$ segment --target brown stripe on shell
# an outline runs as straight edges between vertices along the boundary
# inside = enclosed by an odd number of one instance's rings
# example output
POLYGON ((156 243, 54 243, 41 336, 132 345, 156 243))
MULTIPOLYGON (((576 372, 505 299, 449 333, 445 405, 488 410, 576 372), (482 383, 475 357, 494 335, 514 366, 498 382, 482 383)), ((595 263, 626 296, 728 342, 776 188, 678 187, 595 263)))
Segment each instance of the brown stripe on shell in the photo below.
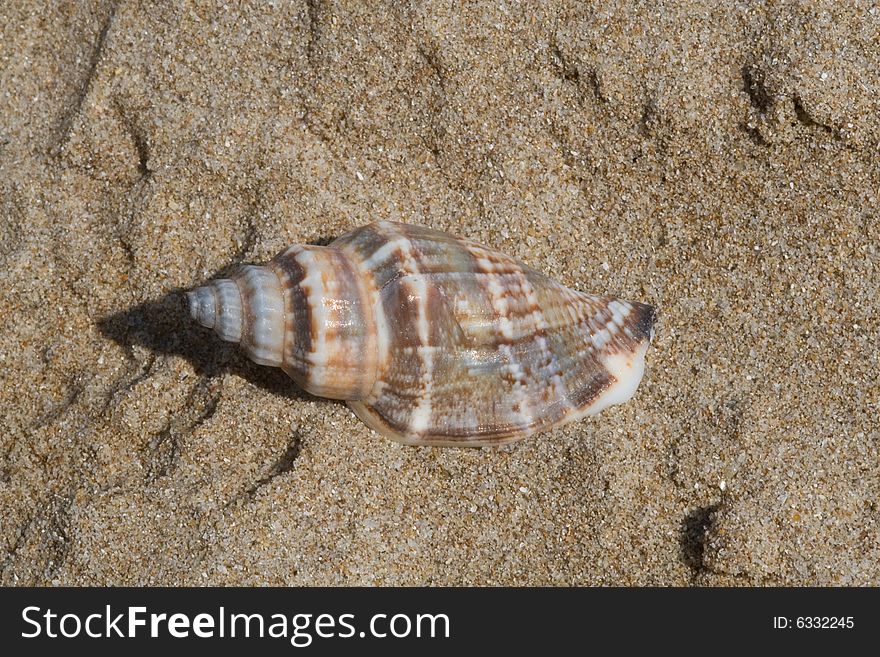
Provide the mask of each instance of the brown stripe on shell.
POLYGON ((324 279, 325 289, 334 288, 333 303, 325 305, 326 320, 324 328, 326 343, 334 345, 325 364, 326 371, 325 378, 346 381, 345 387, 351 389, 351 393, 346 392, 346 398, 361 399, 368 395, 374 384, 377 372, 375 333, 369 299, 352 264, 342 252, 334 249, 328 249, 321 253, 328 258, 327 277, 335 277, 333 281, 324 279))
POLYGON ((306 274, 304 269, 295 258, 301 247, 291 247, 274 258, 269 264, 281 281, 284 292, 285 318, 285 332, 284 361, 281 367, 300 386, 307 390, 309 378, 309 362, 308 355, 312 350, 312 321, 310 305, 306 294, 300 285, 306 274))
POLYGON ((309 351, 297 347, 292 350, 290 366, 296 369, 305 382, 305 389, 315 395, 339 399, 362 399, 374 385, 376 373, 375 329, 371 304, 367 302, 361 281, 361 276, 355 273, 345 254, 335 248, 306 246, 290 250, 281 264, 292 259, 303 273, 295 287, 300 291, 291 298, 297 309, 295 317, 299 335, 308 332, 309 351))
POLYGON ((400 275, 399 258, 394 255, 399 246, 390 239, 391 232, 399 225, 392 222, 375 222, 342 236, 330 244, 330 248, 338 249, 347 255, 353 263, 368 265, 365 269, 361 268, 365 275, 370 275, 377 290, 381 290, 395 278, 400 275))
POLYGON ((235 281, 239 291, 241 307, 241 332, 239 344, 247 344, 251 339, 251 334, 254 320, 251 311, 251 305, 240 282, 239 277, 241 271, 240 269, 232 275, 232 279, 235 281))
POLYGON ((426 348, 430 348, 430 341, 420 334, 420 322, 426 322, 430 329, 430 318, 426 316, 428 282, 424 279, 412 280, 421 274, 410 240, 396 225, 383 222, 376 225, 377 232, 384 237, 384 244, 366 258, 375 260, 374 269, 380 274, 374 284, 380 291, 378 312, 383 313, 388 332, 388 346, 389 360, 377 377, 378 396, 375 403, 381 406, 389 424, 402 433, 416 436, 422 432, 413 425, 413 415, 424 399, 431 382, 428 378, 426 348), (417 284, 422 290, 413 289, 417 284), (388 284, 393 279, 394 285, 388 284))
POLYGON ((569 400, 574 407, 581 410, 590 407, 616 380, 608 372, 601 363, 592 358, 583 360, 580 364, 576 364, 573 368, 567 371, 566 381, 569 388, 569 400))

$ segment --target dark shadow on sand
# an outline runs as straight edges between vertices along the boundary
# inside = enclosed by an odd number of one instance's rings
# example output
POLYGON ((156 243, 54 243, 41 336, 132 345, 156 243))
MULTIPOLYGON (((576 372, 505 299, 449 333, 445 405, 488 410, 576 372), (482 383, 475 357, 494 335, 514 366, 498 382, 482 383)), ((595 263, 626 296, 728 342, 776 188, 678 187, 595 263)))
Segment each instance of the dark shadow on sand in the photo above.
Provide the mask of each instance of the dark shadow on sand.
POLYGON ((720 503, 697 508, 689 512, 682 521, 679 538, 680 556, 681 561, 690 568, 694 576, 699 575, 704 569, 703 561, 708 531, 711 527, 715 513, 720 507, 720 503))

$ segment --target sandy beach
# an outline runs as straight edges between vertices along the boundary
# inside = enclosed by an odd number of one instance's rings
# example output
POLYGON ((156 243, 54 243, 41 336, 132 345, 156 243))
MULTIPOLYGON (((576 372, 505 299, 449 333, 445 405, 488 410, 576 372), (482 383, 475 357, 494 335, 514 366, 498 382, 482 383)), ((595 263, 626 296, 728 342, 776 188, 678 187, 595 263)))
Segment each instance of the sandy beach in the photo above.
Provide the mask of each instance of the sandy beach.
POLYGON ((732 4, 694 0, 678 2, 412 2, 50 2, 10 1, 0 4, 0 581, 10 585, 880 585, 880 5, 802 0, 732 4), (640 389, 629 403, 504 448, 451 449, 402 446, 372 432, 343 404, 302 393, 281 371, 255 365, 190 319, 180 293, 245 263, 263 263, 291 243, 320 244, 379 218, 425 225, 485 243, 579 290, 653 304, 658 326, 640 389))

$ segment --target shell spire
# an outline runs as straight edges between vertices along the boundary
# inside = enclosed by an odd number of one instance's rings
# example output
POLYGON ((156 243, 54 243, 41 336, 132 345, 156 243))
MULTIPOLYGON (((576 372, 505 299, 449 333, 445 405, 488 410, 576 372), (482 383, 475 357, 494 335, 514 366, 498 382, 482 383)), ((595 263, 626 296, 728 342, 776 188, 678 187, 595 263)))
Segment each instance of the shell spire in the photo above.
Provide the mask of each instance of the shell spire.
POLYGON ((354 412, 371 428, 395 440, 410 444, 478 446, 512 441, 630 400, 644 373, 644 357, 653 334, 654 310, 649 305, 576 292, 511 258, 481 245, 424 227, 380 221, 347 233, 326 247, 291 246, 265 266, 247 266, 228 279, 219 279, 188 293, 190 315, 225 340, 239 343, 253 361, 283 368, 300 386, 315 395, 347 400, 354 412))
POLYGON ((361 399, 369 393, 376 380, 375 332, 371 309, 360 280, 343 254, 333 248, 295 245, 279 254, 266 266, 245 266, 228 279, 219 279, 187 293, 191 316, 202 325, 212 329, 224 340, 239 343, 250 359, 259 364, 280 367, 300 386, 314 395, 345 400, 361 399))

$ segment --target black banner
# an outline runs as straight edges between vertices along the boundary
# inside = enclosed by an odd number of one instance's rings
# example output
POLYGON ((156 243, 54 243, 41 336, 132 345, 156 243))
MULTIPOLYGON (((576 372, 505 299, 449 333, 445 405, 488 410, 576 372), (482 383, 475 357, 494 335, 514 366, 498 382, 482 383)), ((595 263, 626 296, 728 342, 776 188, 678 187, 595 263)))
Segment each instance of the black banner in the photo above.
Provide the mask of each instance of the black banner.
POLYGON ((216 647, 218 641, 274 654, 305 652, 320 654, 363 648, 382 650, 385 654, 432 654, 477 646, 498 651, 590 650, 610 645, 620 648, 734 647, 749 648, 824 646, 837 648, 876 645, 879 638, 880 597, 876 589, 381 589, 350 588, 330 589, 8 589, 0 590, 0 645, 18 648, 7 655, 35 649, 83 648, 98 656, 143 647, 181 653, 197 647, 216 647))

